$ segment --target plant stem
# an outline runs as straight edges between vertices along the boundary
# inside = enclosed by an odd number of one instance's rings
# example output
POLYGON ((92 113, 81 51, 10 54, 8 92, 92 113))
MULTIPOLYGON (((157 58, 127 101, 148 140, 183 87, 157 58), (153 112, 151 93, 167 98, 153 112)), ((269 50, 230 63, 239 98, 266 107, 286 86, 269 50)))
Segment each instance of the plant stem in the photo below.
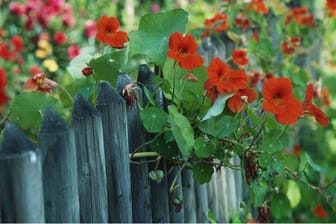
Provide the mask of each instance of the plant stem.
POLYGON ((74 101, 72 95, 66 90, 67 89, 62 86, 63 85, 58 84, 58 88, 59 86, 61 90, 64 91, 72 103, 73 105, 74 101))
POLYGON ((156 152, 140 152, 136 153, 133 153, 129 154, 129 158, 131 159, 138 158, 155 157, 160 156, 160 154, 156 152))
POLYGON ((149 141, 144 143, 136 148, 131 154, 135 154, 136 153, 145 146, 150 144, 157 140, 159 136, 166 132, 168 130, 164 130, 162 131, 156 135, 153 139, 149 141))
POLYGON ((263 122, 260 127, 256 135, 252 140, 252 141, 246 151, 252 150, 251 149, 257 139, 261 133, 264 127, 266 122, 265 121, 264 119, 263 122))
POLYGON ((182 170, 183 170, 186 164, 187 163, 183 163, 179 170, 178 171, 172 182, 170 187, 169 190, 170 193, 174 193, 173 192, 176 188, 175 189, 175 184, 177 180, 178 175, 180 175, 182 170))
POLYGON ((176 62, 175 60, 173 67, 173 84, 172 89, 173 87, 172 92, 172 96, 171 100, 174 104, 175 91, 176 85, 176 62))

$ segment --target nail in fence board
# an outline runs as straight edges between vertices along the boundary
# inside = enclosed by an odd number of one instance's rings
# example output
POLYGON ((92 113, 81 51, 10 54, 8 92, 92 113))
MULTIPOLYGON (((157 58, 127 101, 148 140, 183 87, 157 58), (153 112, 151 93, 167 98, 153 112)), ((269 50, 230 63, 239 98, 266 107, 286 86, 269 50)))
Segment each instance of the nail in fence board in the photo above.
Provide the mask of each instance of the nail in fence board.
POLYGON ((74 108, 72 115, 72 124, 75 135, 75 141, 77 157, 79 195, 80 207, 80 222, 108 222, 108 210, 107 193, 106 172, 104 150, 103 134, 101 118, 98 111, 82 96, 78 94, 75 99, 74 108))
MULTIPOLYGON (((133 222, 138 222, 147 223, 152 222, 151 201, 151 192, 148 174, 148 164, 144 163, 142 164, 130 164, 131 174, 132 203, 133 218, 133 222)), ((141 145, 145 142, 145 131, 140 120, 139 111, 136 104, 132 106, 127 106, 128 124, 128 141, 130 154, 135 150, 141 145)), ((123 73, 118 76, 118 85, 117 89, 118 93, 121 93, 122 89, 128 84, 132 82, 131 78, 126 74, 123 73)), ((140 97, 142 96, 142 91, 137 87, 139 91, 138 92, 140 97)), ((138 162, 142 162, 146 159, 137 159, 138 162)), ((141 151, 145 151, 144 147, 141 151)), ((142 99, 140 98, 140 102, 141 104, 142 99)))
POLYGON ((50 106, 44 112, 39 138, 41 151, 46 155, 43 162, 43 185, 46 222, 59 223, 64 222, 77 223, 80 221, 79 216, 79 203, 77 171, 76 154, 73 131, 69 128, 64 119, 59 116, 50 106))
POLYGON ((129 153, 127 121, 127 115, 125 101, 107 82, 100 83, 96 106, 97 110, 100 112, 102 119, 104 138, 104 143, 106 163, 107 185, 108 189, 109 217, 109 222, 124 223, 128 223, 132 222, 132 203, 130 174, 129 153))
POLYGON ((44 208, 42 179, 41 158, 40 151, 34 149, 32 144, 19 129, 14 123, 7 123, 4 131, 0 154, 0 186, 2 210, 2 221, 11 223, 16 222, 24 223, 27 222, 45 222, 44 208))
MULTIPOLYGON (((154 181, 150 181, 151 191, 152 217, 152 221, 155 223, 169 223, 169 191, 167 175, 166 161, 161 160, 159 165, 158 170, 162 170, 164 172, 164 176, 160 183, 154 181)), ((145 63, 139 66, 137 81, 148 88, 155 98, 158 105, 160 105, 162 101, 160 97, 160 91, 155 85, 153 80, 155 75, 145 63)), ((155 135, 146 132, 146 136, 148 140, 154 139, 155 135)), ((154 170, 156 164, 149 165, 150 170, 154 170)), ((144 106, 147 102, 147 98, 143 95, 143 100, 144 106)))
POLYGON ((195 223, 197 222, 196 209, 196 204, 194 184, 194 180, 192 174, 192 170, 188 169, 183 169, 182 174, 182 180, 183 198, 184 200, 183 205, 185 214, 184 221, 186 223, 195 223))

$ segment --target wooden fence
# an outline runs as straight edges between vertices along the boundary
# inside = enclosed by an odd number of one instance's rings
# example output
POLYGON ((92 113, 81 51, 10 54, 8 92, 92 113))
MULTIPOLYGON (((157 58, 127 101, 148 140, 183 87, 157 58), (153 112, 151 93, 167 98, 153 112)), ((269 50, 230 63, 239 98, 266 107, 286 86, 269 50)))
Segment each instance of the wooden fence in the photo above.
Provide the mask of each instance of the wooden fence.
MULTIPOLYGON (((0 151, 0 188, 1 210, 0 221, 5 222, 161 222, 209 222, 209 210, 218 222, 228 222, 230 216, 239 213, 239 205, 243 198, 243 181, 241 172, 223 168, 215 173, 210 183, 201 185, 196 184, 193 179, 191 170, 172 167, 165 161, 160 162, 159 167, 164 173, 164 177, 160 183, 149 179, 149 172, 155 168, 140 158, 134 163, 130 163, 129 154, 151 137, 145 131, 141 123, 138 107, 128 107, 120 94, 122 88, 133 80, 125 74, 120 74, 118 82, 118 86, 115 90, 106 82, 100 83, 95 107, 79 94, 76 96, 70 126, 50 107, 45 109, 39 136, 39 147, 35 149, 33 144, 14 123, 7 123, 3 133, 3 139, 0 151), (179 187, 173 193, 169 193, 169 188, 174 181, 179 187)), ((138 79, 149 86, 154 75, 146 65, 140 65, 138 79)), ((234 162, 239 163, 239 159, 235 157, 234 162)))

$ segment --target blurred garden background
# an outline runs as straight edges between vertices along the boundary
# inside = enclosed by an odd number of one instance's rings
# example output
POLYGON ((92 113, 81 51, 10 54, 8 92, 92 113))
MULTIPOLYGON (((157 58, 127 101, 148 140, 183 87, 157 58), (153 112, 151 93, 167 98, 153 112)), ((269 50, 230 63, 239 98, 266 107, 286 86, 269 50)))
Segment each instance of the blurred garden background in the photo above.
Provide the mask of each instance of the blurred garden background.
MULTIPOLYGON (((0 106, 1 130, 8 119, 15 120, 17 116, 27 121, 18 125, 37 143, 39 124, 35 124, 30 113, 26 113, 19 100, 13 101, 24 88, 54 94, 56 99, 62 98, 62 104, 69 109, 72 102, 65 96, 69 94, 74 96, 77 91, 91 95, 95 90, 94 81, 85 77, 83 70, 87 65, 88 60, 102 53, 105 47, 96 40, 97 27, 96 23, 101 16, 114 16, 120 20, 120 29, 128 33, 138 29, 140 18, 146 14, 166 12, 173 9, 182 8, 189 14, 185 33, 191 33, 200 46, 203 38, 211 38, 204 34, 207 27, 206 21, 221 13, 228 15, 228 28, 222 31, 229 39, 247 51, 250 63, 245 69, 252 77, 265 77, 269 74, 287 76, 294 74, 291 78, 297 87, 305 87, 307 83, 314 83, 314 100, 330 120, 326 127, 307 119, 301 119, 294 128, 287 129, 290 140, 284 152, 291 155, 283 159, 285 166, 297 171, 294 176, 295 182, 275 178, 270 199, 270 220, 276 222, 336 222, 336 75, 336 1, 328 0, 264 0, 269 12, 259 15, 247 14, 246 28, 238 14, 247 8, 237 8, 237 5, 247 5, 252 1, 246 0, 203 0, 95 0, 32 0, 20 1, 0 0, 0 106), (303 7, 309 15, 304 28, 298 28, 289 21, 295 17, 295 12, 290 9, 303 7), (40 72, 44 72, 49 82, 45 82, 45 86, 38 85, 31 87, 26 82, 40 72), (246 38, 250 38, 258 31, 261 44, 265 39, 272 39, 266 46, 238 43, 237 39, 247 43, 246 38), (296 47, 293 36, 301 37, 301 43, 296 47), (277 67, 273 67, 267 57, 273 58, 277 67), (289 47, 283 45, 287 40, 292 41, 289 47), (260 54, 257 59, 258 48, 263 48, 260 54), (55 81, 60 88, 53 89, 55 81), (267 29, 258 29, 259 25, 267 29), (271 19, 278 18, 276 22, 271 19), (285 19, 289 20, 287 25, 285 19)), ((136 78, 138 64, 146 63, 146 59, 135 57, 129 60, 123 71, 136 78)), ((252 217, 251 212, 242 204, 242 215, 232 216, 231 222, 254 222, 257 217, 252 217)), ((304 99, 304 93, 294 92, 300 99, 304 99)), ((63 110, 64 117, 69 115, 70 111, 63 110)))

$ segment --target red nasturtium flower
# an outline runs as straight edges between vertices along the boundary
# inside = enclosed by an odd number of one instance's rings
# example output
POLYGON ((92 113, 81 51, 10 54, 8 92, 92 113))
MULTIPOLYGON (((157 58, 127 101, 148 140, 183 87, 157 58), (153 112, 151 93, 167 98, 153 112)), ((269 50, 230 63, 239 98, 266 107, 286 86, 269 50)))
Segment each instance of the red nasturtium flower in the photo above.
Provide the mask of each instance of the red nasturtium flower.
POLYGON ((237 91, 246 87, 248 78, 244 70, 234 70, 227 64, 223 62, 217 57, 211 61, 211 62, 207 69, 208 79, 205 84, 204 88, 208 91, 213 91, 211 90, 214 86, 219 93, 225 93, 223 94, 231 93, 237 91))
POLYGON ((317 204, 315 208, 315 214, 316 216, 321 218, 322 219, 326 219, 327 215, 326 211, 324 209, 321 204, 317 204))
POLYGON ((326 0, 326 6, 329 11, 329 16, 333 17, 336 16, 336 1, 334 0, 326 0))
POLYGON ((127 33, 123 31, 118 31, 120 24, 117 18, 113 17, 114 16, 109 17, 105 16, 101 16, 97 22, 97 30, 96 39, 101 42, 110 45, 111 47, 118 48, 123 48, 125 43, 128 41, 127 33))
POLYGON ((248 9, 254 10, 255 11, 259 13, 260 14, 268 14, 268 10, 269 11, 266 5, 263 0, 252 0, 248 5, 248 9))
POLYGON ((229 27, 227 14, 216 13, 213 17, 209 19, 205 19, 204 23, 205 27, 205 29, 203 33, 201 35, 202 37, 206 37, 210 35, 210 31, 214 28, 215 32, 226 31, 229 27))
POLYGON ((197 67, 201 66, 203 63, 203 58, 197 54, 197 45, 195 40, 192 35, 188 34, 184 35, 184 37, 181 33, 177 32, 175 32, 170 36, 169 41, 169 46, 170 50, 167 53, 168 56, 173 59, 178 63, 181 68, 188 70, 192 70, 197 67))
POLYGON ((272 78, 265 81, 262 90, 262 95, 264 99, 262 106, 263 110, 269 112, 274 113, 276 119, 279 123, 287 125, 295 123, 299 117, 303 114, 303 107, 301 103, 292 95, 292 83, 290 79, 286 78, 272 78))
POLYGON ((235 49, 232 53, 232 59, 235 64, 241 66, 246 66, 249 62, 249 61, 247 57, 246 51, 237 49, 235 49))
POLYGON ((313 85, 311 83, 307 85, 306 91, 306 95, 305 99, 303 103, 304 110, 304 114, 310 115, 314 116, 317 121, 323 126, 325 127, 328 126, 329 122, 329 120, 322 110, 320 110, 317 106, 312 103, 312 100, 314 93, 313 85))
POLYGON ((234 94, 228 101, 228 106, 229 108, 232 112, 236 113, 244 109, 247 103, 250 103, 256 100, 257 98, 257 93, 252 89, 244 88, 246 89, 241 89, 234 94))
POLYGON ((295 21, 296 24, 301 25, 307 25, 311 27, 315 27, 314 16, 313 14, 310 14, 307 8, 308 7, 295 7, 297 8, 293 8, 288 16, 286 16, 285 21, 285 25, 289 24, 292 20, 295 21))
POLYGON ((37 91, 51 93, 53 92, 53 88, 58 86, 58 85, 55 81, 48 79, 44 73, 39 73, 34 75, 30 78, 24 83, 23 88, 24 90, 37 91))

